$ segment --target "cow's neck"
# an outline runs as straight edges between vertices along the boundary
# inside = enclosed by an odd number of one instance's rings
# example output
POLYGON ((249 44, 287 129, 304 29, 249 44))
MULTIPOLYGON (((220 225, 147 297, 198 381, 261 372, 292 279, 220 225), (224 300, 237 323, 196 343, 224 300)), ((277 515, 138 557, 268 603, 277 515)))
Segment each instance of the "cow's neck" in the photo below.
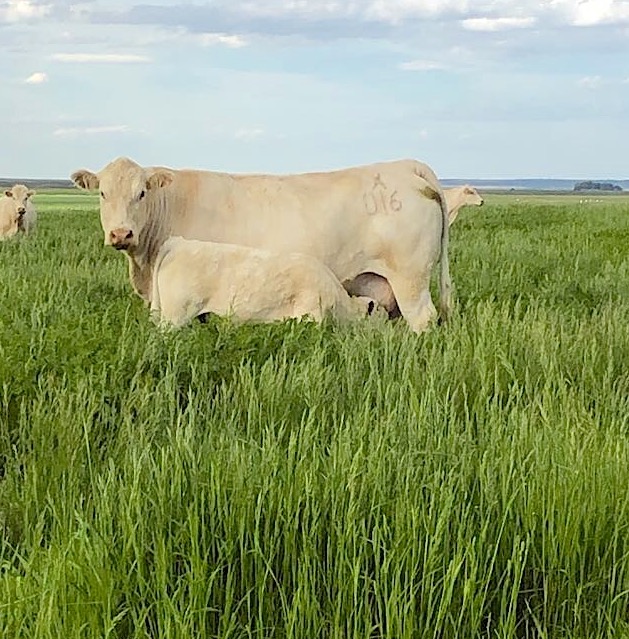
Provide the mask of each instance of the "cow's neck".
POLYGON ((128 254, 129 270, 129 276, 131 284, 135 292, 146 301, 150 302, 151 283, 152 273, 152 265, 139 258, 137 254, 132 255, 128 254))
POLYGON ((457 211, 462 205, 463 198, 464 196, 462 192, 458 191, 451 193, 449 199, 447 194, 446 197, 446 207, 449 213, 457 211))
POLYGON ((146 301, 150 303, 152 277, 154 265, 159 251, 163 243, 172 233, 172 224, 164 201, 154 202, 161 206, 153 206, 149 214, 147 223, 140 233, 138 248, 128 254, 129 264, 129 275, 131 283, 136 293, 146 301))

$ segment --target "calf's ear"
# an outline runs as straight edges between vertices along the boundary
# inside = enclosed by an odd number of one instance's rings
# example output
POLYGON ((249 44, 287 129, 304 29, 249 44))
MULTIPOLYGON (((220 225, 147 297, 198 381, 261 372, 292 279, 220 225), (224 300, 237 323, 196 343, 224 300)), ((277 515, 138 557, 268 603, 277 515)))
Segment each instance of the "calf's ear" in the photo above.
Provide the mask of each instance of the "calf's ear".
POLYGON ((9 190, 5 190, 4 195, 5 193, 5 196, 12 198, 13 196, 12 190, 8 189, 9 190))
POLYGON ((36 194, 36 190, 28 190, 26 195, 28 199, 29 198, 30 198, 36 194))
POLYGON ((174 175, 172 171, 165 169, 157 169, 151 173, 147 179, 146 184, 147 189, 153 189, 162 188, 169 185, 174 179, 174 175))
POLYGON ((73 183, 79 188, 85 190, 94 190, 98 188, 99 184, 99 179, 97 175, 87 170, 82 169, 75 172, 70 176, 73 183))

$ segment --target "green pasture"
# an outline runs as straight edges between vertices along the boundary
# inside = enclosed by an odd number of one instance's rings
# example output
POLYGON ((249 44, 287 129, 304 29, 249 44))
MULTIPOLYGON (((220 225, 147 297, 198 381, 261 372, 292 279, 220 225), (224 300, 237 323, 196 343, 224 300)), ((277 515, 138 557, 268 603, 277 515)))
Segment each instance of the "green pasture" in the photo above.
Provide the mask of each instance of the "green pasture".
POLYGON ((486 202, 497 204, 519 204, 576 205, 590 205, 598 207, 609 204, 622 204, 629 205, 629 192, 625 191, 621 192, 590 191, 586 192, 565 192, 516 190, 510 191, 487 190, 479 189, 486 202))
POLYGON ((362 321, 350 326, 302 321, 238 326, 217 318, 170 333, 159 333, 128 283, 125 257, 104 246, 94 195, 38 193, 39 228, 32 238, 0 242, 0 637, 9 639, 388 638, 619 638, 629 636, 629 200, 618 196, 583 205, 573 199, 516 201, 518 195, 490 194, 484 207, 463 209, 451 231, 451 267, 457 302, 452 321, 418 337, 401 322, 362 321))

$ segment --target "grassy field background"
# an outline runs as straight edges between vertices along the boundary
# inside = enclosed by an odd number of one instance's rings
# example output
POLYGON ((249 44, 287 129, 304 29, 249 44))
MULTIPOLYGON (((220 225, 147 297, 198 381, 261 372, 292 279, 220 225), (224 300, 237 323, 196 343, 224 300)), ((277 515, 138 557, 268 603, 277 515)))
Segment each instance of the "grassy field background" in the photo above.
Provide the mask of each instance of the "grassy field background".
POLYGON ((400 322, 360 322, 350 327, 294 321, 273 325, 235 326, 219 318, 169 334, 158 333, 128 282, 124 257, 104 247, 95 197, 68 192, 37 194, 40 225, 34 238, 0 243, 0 634, 4 638, 268 638, 629 637, 629 199, 614 197, 580 205, 577 198, 523 201, 521 195, 490 195, 483 209, 464 209, 451 230, 451 265, 458 305, 452 322, 418 338, 400 322))

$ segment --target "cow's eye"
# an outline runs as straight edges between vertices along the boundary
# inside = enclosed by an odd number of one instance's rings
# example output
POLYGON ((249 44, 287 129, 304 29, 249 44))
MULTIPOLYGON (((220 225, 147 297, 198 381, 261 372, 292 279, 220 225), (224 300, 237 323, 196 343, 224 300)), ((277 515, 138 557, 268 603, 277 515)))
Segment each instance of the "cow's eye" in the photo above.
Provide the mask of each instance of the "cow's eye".
POLYGON ((142 200, 145 196, 145 191, 143 190, 139 193, 138 198, 138 200, 142 200))
POLYGON ((103 199, 105 199, 105 195, 101 190, 100 192, 100 197, 103 199))

